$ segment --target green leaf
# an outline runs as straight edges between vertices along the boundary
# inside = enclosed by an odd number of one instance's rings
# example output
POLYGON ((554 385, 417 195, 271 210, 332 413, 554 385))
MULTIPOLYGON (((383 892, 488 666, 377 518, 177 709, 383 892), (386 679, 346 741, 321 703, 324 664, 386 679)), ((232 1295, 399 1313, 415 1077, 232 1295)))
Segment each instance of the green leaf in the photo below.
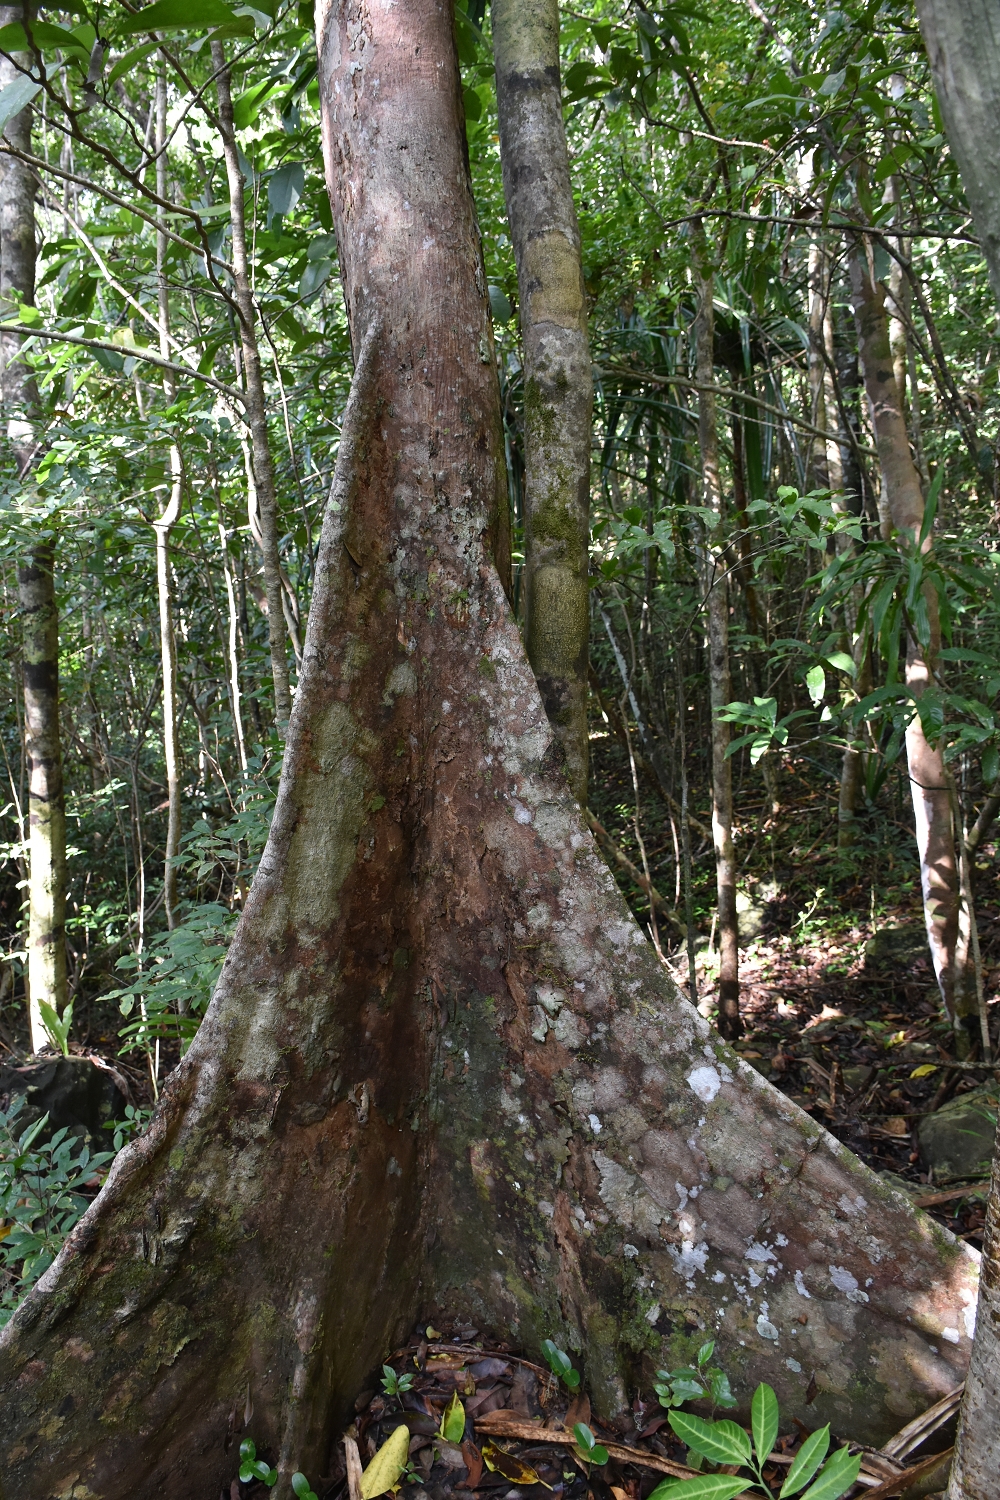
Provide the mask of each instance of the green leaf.
POLYGON ((697 1354, 697 1364, 699 1368, 707 1364, 714 1352, 715 1344, 714 1339, 702 1345, 697 1354))
POLYGON ((860 1471, 862 1457, 860 1453, 852 1457, 846 1446, 837 1450, 824 1466, 816 1480, 804 1494, 801 1500, 838 1500, 855 1482, 860 1471))
POLYGON ((814 707, 818 707, 822 702, 826 687, 826 676, 822 665, 816 664, 808 670, 805 676, 805 683, 814 707))
POLYGON ((155 0, 154 4, 146 7, 126 20, 116 28, 119 35, 128 35, 145 32, 173 30, 205 30, 216 26, 234 23, 237 19, 233 11, 220 0, 155 0))
POLYGON ((267 97, 277 86, 277 80, 267 79, 244 91, 233 103, 234 128, 238 131, 246 130, 255 122, 267 97))
POLYGON ((667 1480, 656 1486, 649 1496, 649 1500, 731 1500, 745 1489, 746 1481, 739 1477, 707 1474, 684 1480, 667 1480))
POLYGON ((720 1369, 714 1369, 709 1372, 710 1387, 713 1404, 726 1408, 736 1407, 737 1402, 731 1391, 728 1375, 720 1369))
POLYGON ((714 1423, 706 1421, 692 1414, 670 1411, 668 1421, 678 1437, 696 1452, 716 1463, 749 1463, 751 1459, 751 1449, 749 1437, 736 1423, 726 1420, 714 1423))
POLYGON ((778 1434, 779 1418, 779 1408, 776 1395, 772 1387, 765 1383, 760 1383, 754 1393, 751 1405, 751 1426, 758 1463, 762 1463, 770 1454, 778 1434))
POLYGON ((291 1478, 291 1484, 294 1494, 301 1500, 319 1500, 303 1473, 296 1471, 291 1478))
POLYGON ((409 1428, 404 1424, 396 1428, 363 1472, 360 1487, 363 1500, 374 1500, 395 1486, 407 1463, 410 1435, 409 1428))
POLYGON ((852 677, 856 675, 857 667, 852 657, 845 652, 837 651, 825 657, 828 664, 852 677))
POLYGON ((440 1426, 440 1434, 443 1439, 451 1443, 460 1444, 464 1436, 466 1417, 464 1406, 456 1390, 443 1414, 440 1426))
POLYGON ((0 91, 0 132, 4 129, 9 121, 23 110, 34 98, 40 90, 41 85, 28 77, 20 76, 15 78, 0 91))
POLYGON ((138 65, 143 60, 158 48, 158 42, 146 42, 127 51, 113 66, 108 76, 108 86, 112 85, 121 77, 132 72, 138 65))
POLYGON ((982 755, 982 773, 984 780, 988 783, 994 783, 1000 775, 1000 751, 996 745, 989 745, 982 755))
POLYGON ((483 107, 481 99, 477 91, 470 87, 464 87, 463 92, 463 98, 466 122, 477 122, 482 116, 483 107))
POLYGON ((0 51, 7 53, 16 53, 30 50, 45 51, 59 48, 87 55, 89 50, 74 33, 59 26, 44 22, 36 21, 30 25, 31 39, 30 44, 24 27, 19 21, 0 28, 0 51))

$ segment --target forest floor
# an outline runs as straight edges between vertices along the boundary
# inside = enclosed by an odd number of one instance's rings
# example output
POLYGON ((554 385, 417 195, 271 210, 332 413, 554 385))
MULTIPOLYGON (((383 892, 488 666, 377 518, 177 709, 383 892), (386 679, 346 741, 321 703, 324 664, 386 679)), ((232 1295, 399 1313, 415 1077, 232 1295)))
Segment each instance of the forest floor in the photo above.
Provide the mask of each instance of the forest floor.
MULTIPOLYGON (((739 868, 741 1013, 745 1030, 736 1048, 748 1062, 878 1171, 886 1175, 950 1229, 980 1249, 984 1210, 983 1164, 941 1162, 938 1139, 923 1122, 947 1105, 950 1121, 962 1096, 969 1093, 972 1129, 989 1142, 995 1119, 996 1070, 976 1066, 978 1038, 968 1059, 957 1057, 954 1033, 944 1018, 925 936, 910 810, 901 782, 884 789, 881 806, 860 815, 857 844, 846 859, 836 851, 837 784, 815 762, 786 760, 778 784, 778 812, 742 796, 737 777, 734 834, 739 868)), ((678 823, 657 791, 640 781, 637 837, 635 792, 627 753, 609 734, 592 738, 592 810, 628 858, 641 869, 640 835, 654 886, 684 919, 676 856, 678 823)), ((714 1017, 718 963, 711 918, 715 900, 715 861, 709 839, 695 829, 692 841, 698 1003, 703 1015, 714 1017)), ((1000 879, 992 844, 984 846, 977 868, 977 917, 994 1056, 1000 1027, 1000 879)), ((682 989, 689 986, 685 940, 658 922, 666 960, 682 989)), ((649 925, 649 903, 640 888, 618 877, 641 923, 649 925)), ((701 796, 692 796, 691 812, 706 827, 711 811, 701 796)))

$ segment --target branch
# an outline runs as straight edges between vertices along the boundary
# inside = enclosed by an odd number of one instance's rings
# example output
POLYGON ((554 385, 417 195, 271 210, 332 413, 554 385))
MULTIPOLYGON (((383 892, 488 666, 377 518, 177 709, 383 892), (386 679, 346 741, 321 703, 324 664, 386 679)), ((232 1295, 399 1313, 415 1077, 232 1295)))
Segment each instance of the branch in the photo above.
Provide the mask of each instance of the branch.
POLYGON ((218 391, 229 399, 244 402, 243 392, 195 369, 174 362, 134 345, 123 345, 37 328, 18 322, 0 322, 0 333, 14 333, 22 335, 24 339, 38 337, 90 349, 107 351, 128 358, 135 358, 169 372, 198 380, 218 391))

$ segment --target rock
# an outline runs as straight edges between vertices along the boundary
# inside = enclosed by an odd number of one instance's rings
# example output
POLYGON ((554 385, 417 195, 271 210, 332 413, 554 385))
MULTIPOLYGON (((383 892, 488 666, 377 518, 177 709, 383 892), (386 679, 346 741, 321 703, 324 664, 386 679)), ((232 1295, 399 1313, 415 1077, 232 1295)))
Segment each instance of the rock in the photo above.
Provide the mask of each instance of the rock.
POLYGON ((50 1117, 42 1139, 47 1139, 60 1128, 67 1127, 71 1134, 84 1138, 94 1151, 111 1148, 111 1133, 103 1128, 107 1122, 122 1118, 129 1099, 125 1081, 117 1071, 97 1065, 88 1058, 72 1056, 40 1059, 21 1065, 7 1065, 0 1069, 0 1109, 7 1110, 15 1097, 23 1095, 26 1102, 17 1119, 17 1134, 47 1112, 50 1117))
POLYGON ((880 1169, 877 1175, 890 1186, 911 1200, 926 1194, 929 1190, 926 1184, 910 1181, 887 1169, 880 1169))
POLYGON ((888 927, 877 930, 865 944, 866 966, 889 964, 908 966, 919 958, 928 956, 928 949, 926 931, 922 925, 910 924, 900 927, 888 927))
POLYGON ((957 1096, 920 1123, 918 1137, 921 1160, 925 1168, 933 1168, 934 1182, 939 1183, 989 1176, 993 1153, 999 1092, 995 1082, 957 1096))
POLYGON ((746 890, 738 889, 736 897, 739 941, 740 947, 745 947, 762 934, 765 916, 765 907, 746 890))
POLYGON ((842 1069, 842 1076, 845 1087, 853 1094, 861 1093, 871 1081, 876 1071, 873 1065, 848 1065, 842 1069))

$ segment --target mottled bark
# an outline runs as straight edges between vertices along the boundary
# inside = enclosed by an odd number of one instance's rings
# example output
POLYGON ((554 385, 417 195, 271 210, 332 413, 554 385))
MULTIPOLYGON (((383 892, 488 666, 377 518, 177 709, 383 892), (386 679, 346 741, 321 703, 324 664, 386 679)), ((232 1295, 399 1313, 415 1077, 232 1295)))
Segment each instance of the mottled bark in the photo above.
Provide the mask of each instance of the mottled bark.
POLYGON ((736 860, 732 832, 733 809, 731 760, 726 756, 731 737, 728 723, 719 717, 720 710, 732 700, 729 642, 729 601, 719 458, 717 412, 714 391, 714 287, 712 273, 706 266, 706 248, 699 230, 695 238, 699 248, 698 309, 694 330, 698 392, 698 430, 702 483, 702 503, 715 518, 708 524, 705 553, 705 577, 710 695, 712 714, 712 821, 716 868, 719 950, 719 1032, 730 1041, 741 1035, 738 965, 738 919, 736 901, 736 860))
MULTIPOLYGON (((960 1038, 969 1039, 964 1016, 975 1016, 975 1004, 956 969, 956 950, 959 928, 959 885, 952 815, 942 748, 929 743, 917 713, 906 729, 906 750, 921 875, 925 921, 931 956, 944 1004, 960 1038)), ((924 497, 911 453, 892 360, 884 288, 876 279, 863 241, 857 240, 851 254, 851 282, 863 374, 870 405, 887 504, 893 527, 916 542, 924 521, 924 497)), ((930 643, 924 648, 911 630, 907 636, 905 682, 916 700, 933 684, 940 639, 937 595, 928 584, 923 591, 930 628, 930 643)), ((928 551, 932 542, 929 533, 922 546, 928 551)))
POLYGON ((969 1357, 962 1313, 975 1295, 974 1254, 918 1213, 738 1058, 674 990, 596 852, 572 794, 491 553, 506 497, 500 412, 485 287, 463 143, 451 6, 420 0, 371 9, 348 3, 317 6, 324 145, 357 365, 318 562, 304 658, 270 838, 210 1009, 189 1053, 170 1079, 148 1134, 120 1155, 98 1200, 0 1336, 4 1500, 88 1492, 105 1500, 206 1500, 235 1476, 237 1439, 250 1386, 253 1440, 281 1469, 275 1500, 288 1496, 292 1468, 322 1475, 357 1392, 414 1316, 451 1308, 531 1349, 549 1335, 578 1351, 599 1412, 613 1416, 659 1363, 685 1358, 711 1332, 742 1400, 766 1376, 788 1414, 877 1440, 956 1384, 969 1357))
POLYGON ((525 384, 525 642, 548 715, 564 753, 568 781, 581 804, 586 805, 589 751, 587 722, 590 454, 593 392, 579 232, 571 185, 560 88, 558 0, 494 0, 491 10, 504 189, 517 265, 525 384))
MULTIPOLYGON (((38 519, 38 539, 17 568, 21 614, 29 829, 28 871, 28 991, 31 1046, 35 1052, 50 1043, 39 1006, 44 1001, 61 1013, 67 1001, 65 934, 66 873, 64 792, 59 721, 58 614, 55 587, 55 519, 38 519)), ((0 157, 0 315, 16 319, 15 301, 34 302, 36 239, 34 212, 35 183, 30 169, 10 156, 0 157)), ((0 375, 8 449, 24 486, 30 488, 42 434, 37 390, 29 368, 20 357, 21 336, 7 333, 0 335, 0 375)), ((31 112, 28 108, 8 122, 3 135, 17 150, 31 151, 31 112)), ((11 59, 0 58, 0 89, 21 75, 11 59)), ((0 7, 0 26, 22 20, 22 6, 0 7)))
MULTIPOLYGON (((154 525, 156 540, 157 588, 161 652, 163 741, 167 791, 167 829, 164 854, 164 909, 169 930, 174 929, 177 919, 177 870, 174 862, 179 852, 181 817, 178 742, 176 641, 173 624, 173 582, 170 558, 170 534, 180 514, 183 477, 181 453, 176 442, 169 447, 170 485, 166 506, 154 525)), ((165 70, 161 68, 155 83, 156 192, 162 203, 168 199, 167 162, 167 107, 165 70)), ((159 350, 164 359, 170 359, 169 291, 166 273, 167 236, 157 230, 157 274, 159 350)), ((164 389, 169 402, 174 396, 174 377, 169 373, 165 376, 164 389)))
POLYGON ((237 305, 244 378, 244 403, 250 432, 254 485, 258 510, 265 589, 271 666, 275 697, 275 721, 283 736, 290 714, 291 700, 277 528, 277 497, 274 467, 267 421, 267 403, 256 333, 256 315, 250 283, 244 204, 245 182, 239 160, 233 116, 230 75, 222 42, 212 41, 211 48, 231 208, 231 234, 234 297, 237 305))
POLYGON ((950 147, 958 164, 996 296, 1000 302, 1000 53, 1000 9, 990 0, 916 0, 916 7, 950 147))

